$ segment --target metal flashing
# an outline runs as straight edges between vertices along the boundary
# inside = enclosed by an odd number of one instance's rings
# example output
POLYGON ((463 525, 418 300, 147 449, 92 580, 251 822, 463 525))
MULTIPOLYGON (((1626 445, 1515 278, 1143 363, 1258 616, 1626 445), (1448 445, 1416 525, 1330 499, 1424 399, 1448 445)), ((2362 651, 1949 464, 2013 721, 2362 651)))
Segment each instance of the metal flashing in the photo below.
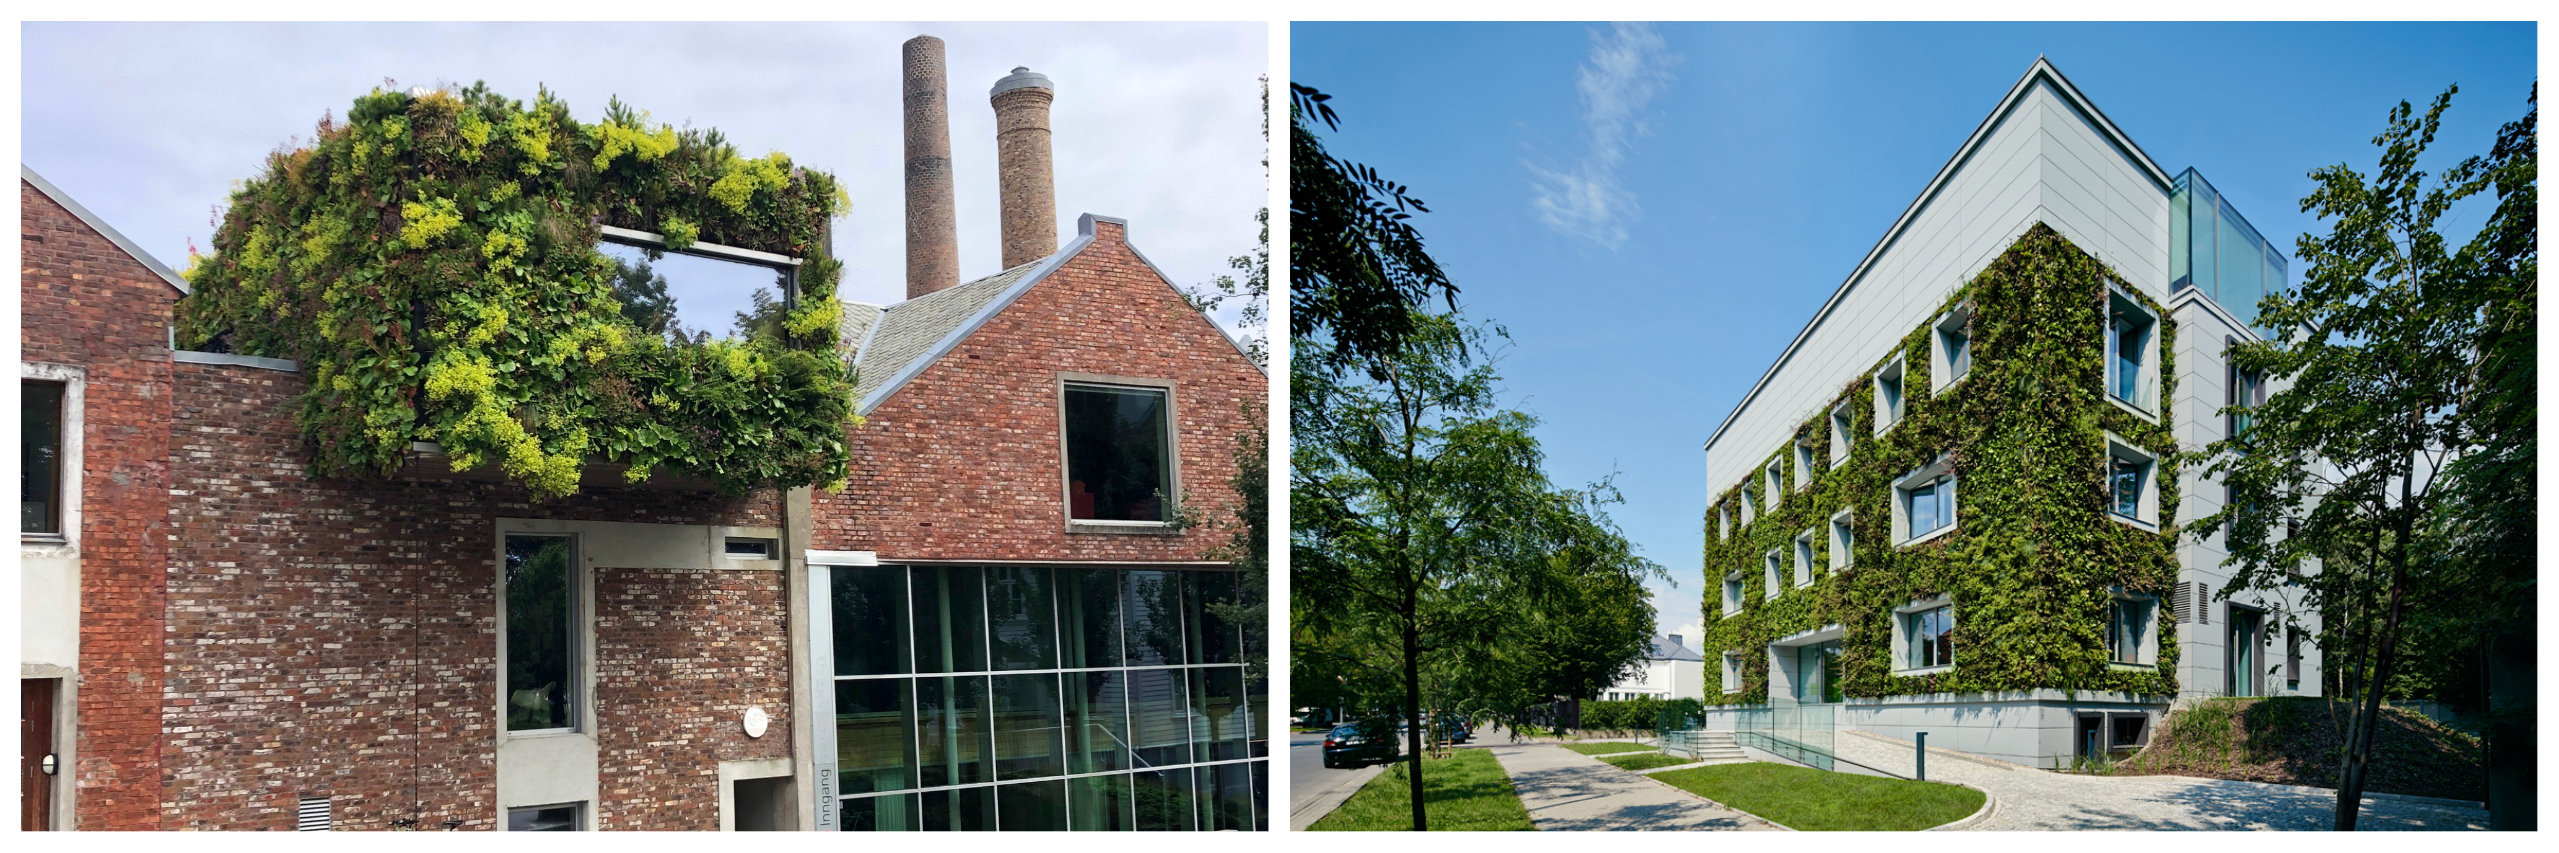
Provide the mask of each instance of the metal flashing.
POLYGON ((191 289, 184 279, 166 265, 144 250, 74 199, 22 162, 22 178, 127 254, 155 273, 183 296, 191 294, 191 289))
POLYGON ((1093 235, 1088 231, 1074 242, 1039 262, 1039 266, 985 305, 858 403, 856 414, 867 415, 911 380, 936 362, 999 313, 1093 242, 1093 235))
POLYGON ((171 353, 173 362, 214 365, 230 365, 289 372, 299 372, 298 362, 292 360, 223 353, 216 353, 182 350, 176 350, 171 353))
POLYGON ((667 248, 665 236, 658 233, 605 225, 600 227, 602 234, 608 241, 678 254, 745 263, 782 269, 797 268, 803 261, 798 258, 755 250, 703 242, 695 242, 682 249, 667 248))

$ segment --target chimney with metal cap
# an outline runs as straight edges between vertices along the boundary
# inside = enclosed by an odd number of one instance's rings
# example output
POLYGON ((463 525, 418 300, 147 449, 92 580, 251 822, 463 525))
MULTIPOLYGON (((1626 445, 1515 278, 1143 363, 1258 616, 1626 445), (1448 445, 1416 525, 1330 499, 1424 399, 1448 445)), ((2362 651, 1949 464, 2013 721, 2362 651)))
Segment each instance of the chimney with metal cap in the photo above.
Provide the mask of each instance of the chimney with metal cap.
POLYGON ((905 200, 906 208, 907 296, 909 300, 959 284, 959 278, 943 41, 926 34, 903 43, 905 200))
POLYGON ((1003 266, 1007 269, 1049 256, 1058 250, 1049 118, 1054 88, 1047 77, 1019 66, 995 85, 990 94, 997 120, 1003 266))

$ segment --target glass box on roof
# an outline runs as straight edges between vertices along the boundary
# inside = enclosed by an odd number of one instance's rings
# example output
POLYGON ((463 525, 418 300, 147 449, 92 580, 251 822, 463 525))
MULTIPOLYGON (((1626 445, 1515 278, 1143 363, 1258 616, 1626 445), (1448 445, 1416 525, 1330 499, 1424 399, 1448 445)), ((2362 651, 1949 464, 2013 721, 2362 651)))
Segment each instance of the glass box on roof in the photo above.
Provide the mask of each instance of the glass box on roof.
POLYGON ((2257 313, 2260 299, 2287 286, 2287 256, 2263 238, 2196 170, 2190 168, 2177 177, 2171 191, 2171 260, 2172 292, 2195 287, 2244 324, 2265 332, 2257 313))

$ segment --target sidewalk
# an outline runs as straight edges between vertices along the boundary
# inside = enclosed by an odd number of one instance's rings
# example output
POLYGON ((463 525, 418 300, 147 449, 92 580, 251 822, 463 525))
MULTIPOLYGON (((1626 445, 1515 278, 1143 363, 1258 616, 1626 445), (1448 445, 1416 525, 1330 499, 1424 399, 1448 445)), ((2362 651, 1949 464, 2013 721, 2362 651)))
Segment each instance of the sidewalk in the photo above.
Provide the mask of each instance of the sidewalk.
POLYGON ((1337 778, 1326 785, 1291 803, 1290 831, 1306 831, 1316 822, 1333 811, 1386 769, 1387 764, 1373 764, 1336 774, 1337 778))
MULTIPOLYGON (((1982 788, 1998 799, 1997 813, 1971 830, 2269 830, 2324 831, 2333 827, 2335 792, 2285 785, 2171 776, 2085 776, 1974 762, 1932 754, 1927 767, 1929 781, 1957 782, 1982 788)), ((2364 830, 2485 830, 2487 815, 2482 809, 2391 799, 2365 799, 2358 827, 2364 830)), ((1835 740, 1838 757, 1906 777, 1914 772, 1914 747, 1909 742, 1843 730, 1835 740)))
POLYGON ((1758 819, 1637 774, 1560 747, 1541 744, 1498 744, 1487 747, 1509 776, 1524 808, 1540 831, 1648 830, 1774 830, 1778 828, 1758 819))

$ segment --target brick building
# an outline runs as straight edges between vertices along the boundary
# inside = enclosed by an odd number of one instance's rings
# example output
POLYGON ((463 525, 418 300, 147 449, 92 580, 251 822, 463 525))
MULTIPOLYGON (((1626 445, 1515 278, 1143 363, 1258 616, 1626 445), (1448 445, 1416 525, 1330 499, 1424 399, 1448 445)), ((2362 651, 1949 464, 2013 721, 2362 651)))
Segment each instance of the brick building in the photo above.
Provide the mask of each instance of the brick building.
POLYGON ((431 445, 386 479, 313 478, 294 412, 305 374, 289 360, 171 350, 169 322, 186 282, 35 174, 22 168, 23 579, 23 826, 58 829, 576 829, 1255 828, 1266 781, 1259 688, 1246 686, 1240 632, 1204 607, 1240 594, 1214 551, 1226 532, 1188 523, 1223 514, 1248 404, 1266 396, 1267 376, 1130 245, 1122 221, 1086 215, 1076 241, 1004 272, 885 306, 848 305, 845 342, 868 425, 848 431, 855 462, 846 488, 725 495, 680 475, 630 487, 598 466, 571 499, 539 502, 487 472, 453 473, 431 445), (861 598, 894 583, 899 601, 861 598))

